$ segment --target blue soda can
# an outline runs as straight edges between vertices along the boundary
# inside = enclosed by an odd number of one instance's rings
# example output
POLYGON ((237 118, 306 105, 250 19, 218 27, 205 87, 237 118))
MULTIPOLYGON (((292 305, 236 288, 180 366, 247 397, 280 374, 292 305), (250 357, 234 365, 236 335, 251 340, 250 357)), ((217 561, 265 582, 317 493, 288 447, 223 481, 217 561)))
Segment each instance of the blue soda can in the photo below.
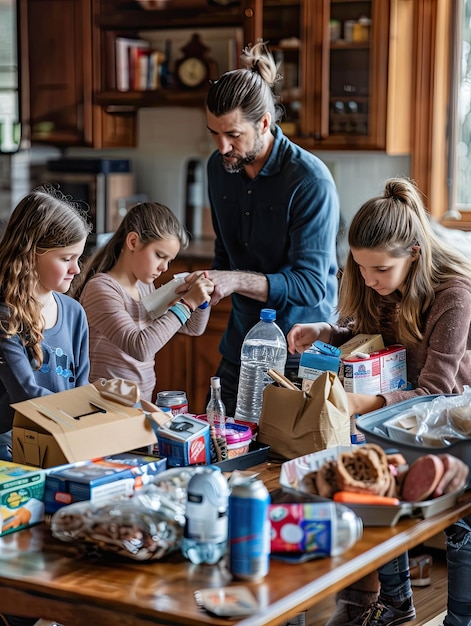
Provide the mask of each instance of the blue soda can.
POLYGON ((228 529, 229 549, 229 569, 235 578, 248 581, 257 581, 268 575, 270 562, 270 530, 269 511, 270 497, 267 489, 261 480, 250 480, 234 485, 229 498, 229 525, 228 529))

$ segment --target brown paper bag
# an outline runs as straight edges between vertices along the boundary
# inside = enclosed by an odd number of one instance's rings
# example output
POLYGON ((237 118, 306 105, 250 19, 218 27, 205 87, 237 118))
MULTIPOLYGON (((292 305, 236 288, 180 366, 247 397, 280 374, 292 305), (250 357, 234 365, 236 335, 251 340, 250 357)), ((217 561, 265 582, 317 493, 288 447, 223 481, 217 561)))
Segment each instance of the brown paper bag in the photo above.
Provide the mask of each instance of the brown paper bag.
POLYGON ((259 425, 258 441, 270 445, 270 455, 275 458, 290 459, 338 445, 350 445, 350 420, 346 393, 337 375, 326 371, 314 381, 309 393, 287 389, 271 384, 264 389, 263 402, 259 425))

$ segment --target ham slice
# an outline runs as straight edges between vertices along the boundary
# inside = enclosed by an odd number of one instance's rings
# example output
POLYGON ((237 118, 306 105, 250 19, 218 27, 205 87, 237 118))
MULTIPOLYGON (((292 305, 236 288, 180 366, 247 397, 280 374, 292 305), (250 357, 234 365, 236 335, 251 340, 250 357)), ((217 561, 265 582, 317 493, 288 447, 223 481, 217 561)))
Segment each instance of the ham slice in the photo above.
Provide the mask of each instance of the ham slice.
POLYGON ((445 469, 443 463, 439 457, 432 454, 421 456, 411 464, 402 484, 402 489, 401 498, 406 501, 415 502, 426 500, 432 495, 439 483, 444 473, 445 469))

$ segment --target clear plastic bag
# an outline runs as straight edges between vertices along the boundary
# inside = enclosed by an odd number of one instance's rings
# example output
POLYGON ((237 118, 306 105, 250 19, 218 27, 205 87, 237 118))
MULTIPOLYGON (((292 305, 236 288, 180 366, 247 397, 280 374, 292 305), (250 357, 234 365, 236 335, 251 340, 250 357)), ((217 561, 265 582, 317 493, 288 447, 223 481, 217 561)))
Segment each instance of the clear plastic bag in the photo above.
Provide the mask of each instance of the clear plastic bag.
POLYGON ((414 407, 418 426, 415 436, 417 442, 428 445, 449 445, 459 440, 471 438, 471 390, 470 386, 465 386, 463 394, 450 396, 439 396, 429 403, 423 403, 414 407))
POLYGON ((77 502, 61 508, 51 517, 51 530, 53 536, 63 541, 90 544, 105 552, 109 552, 140 561, 157 560, 180 548, 185 520, 186 488, 194 470, 179 468, 175 470, 169 470, 154 477, 154 484, 150 484, 136 492, 129 498, 112 500, 95 504, 90 501, 77 502))

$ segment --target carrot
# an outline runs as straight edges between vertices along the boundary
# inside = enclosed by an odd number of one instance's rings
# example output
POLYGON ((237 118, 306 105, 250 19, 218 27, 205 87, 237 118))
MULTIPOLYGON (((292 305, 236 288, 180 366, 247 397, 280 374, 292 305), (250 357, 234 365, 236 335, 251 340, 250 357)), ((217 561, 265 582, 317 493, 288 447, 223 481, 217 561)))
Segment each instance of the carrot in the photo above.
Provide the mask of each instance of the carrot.
POLYGON ((400 502, 398 498, 363 493, 344 491, 339 491, 333 494, 333 501, 338 502, 355 504, 376 505, 396 506, 400 504, 400 502))

